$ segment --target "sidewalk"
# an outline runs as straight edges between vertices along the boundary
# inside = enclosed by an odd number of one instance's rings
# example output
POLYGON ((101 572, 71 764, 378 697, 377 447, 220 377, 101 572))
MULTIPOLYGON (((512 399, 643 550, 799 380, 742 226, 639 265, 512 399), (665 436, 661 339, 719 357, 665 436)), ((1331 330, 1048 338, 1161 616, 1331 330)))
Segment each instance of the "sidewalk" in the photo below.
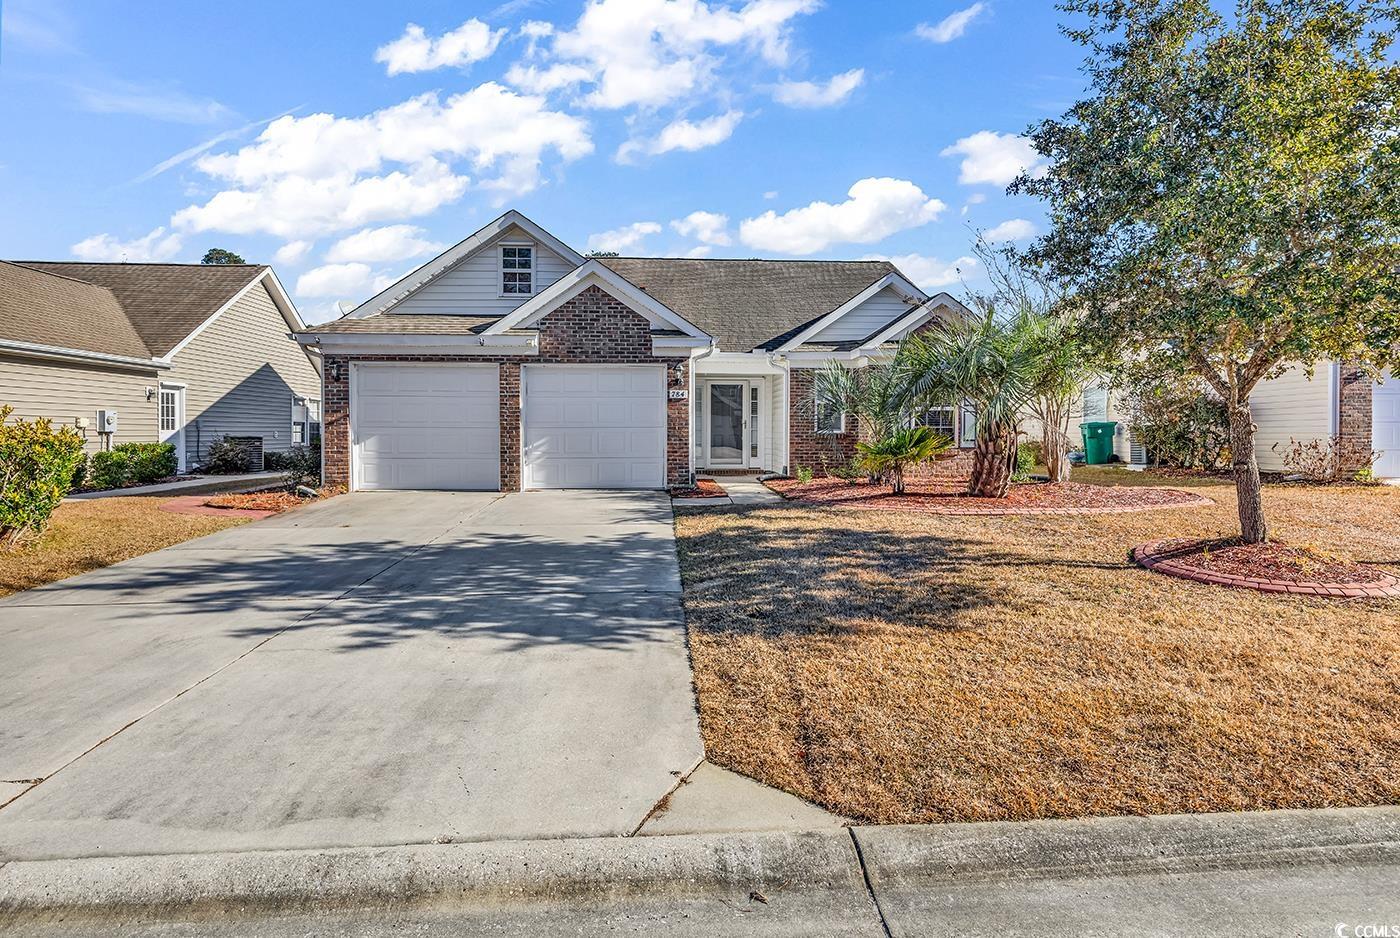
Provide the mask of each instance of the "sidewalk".
POLYGON ((181 494, 188 495, 247 491, 276 484, 285 477, 285 473, 272 471, 235 475, 205 475, 173 482, 78 493, 67 496, 65 500, 88 500, 115 497, 130 497, 181 494))
POLYGON ((1354 809, 774 832, 559 840, 15 862, 0 867, 0 933, 34 935, 384 935, 644 933, 650 935, 1191 935, 1195 936, 1334 935, 1340 923, 1354 929, 1400 921, 1400 807, 1354 809))

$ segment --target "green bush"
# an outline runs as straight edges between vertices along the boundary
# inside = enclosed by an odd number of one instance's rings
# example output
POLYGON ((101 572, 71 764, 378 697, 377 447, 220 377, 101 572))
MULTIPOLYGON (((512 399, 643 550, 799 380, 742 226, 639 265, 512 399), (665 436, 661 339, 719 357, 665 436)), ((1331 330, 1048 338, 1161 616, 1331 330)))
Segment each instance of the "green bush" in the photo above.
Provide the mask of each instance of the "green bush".
POLYGON ((872 475, 890 483, 893 494, 903 494, 905 490, 904 473, 908 468, 933 459, 953 447, 953 441, 926 427, 899 428, 873 443, 856 443, 862 465, 872 475))
POLYGON ((807 484, 813 481, 814 475, 814 471, 811 467, 797 466, 795 469, 795 478, 802 484, 807 484))
POLYGON ((1023 482, 1029 479, 1033 470, 1039 463, 1040 444, 1034 443, 1022 443, 1018 445, 1017 452, 1016 466, 1012 476, 1014 482, 1023 482))
POLYGON ((54 428, 49 419, 8 421, 13 407, 0 405, 0 544, 13 545, 29 532, 42 531, 58 505, 71 488, 73 478, 83 454, 83 437, 72 427, 54 428))
POLYGON ((174 444, 167 443, 129 442, 113 447, 113 451, 127 454, 129 461, 128 479, 137 484, 148 484, 174 475, 178 469, 178 458, 174 444))
POLYGON ((215 474, 236 474, 251 472, 253 452, 250 444, 239 442, 227 436, 210 444, 204 467, 205 471, 215 474))
POLYGON ((283 457, 283 470, 287 472, 289 488, 294 491, 299 485, 317 489, 320 485, 321 461, 320 443, 318 439, 309 445, 293 445, 283 457))
POLYGON ((1146 375, 1136 378, 1124 391, 1123 406, 1134 442, 1141 443, 1157 462, 1171 467, 1213 469, 1225 464, 1229 453, 1229 424, 1225 404, 1199 379, 1146 375))
POLYGON ((288 467, 288 455, 277 451, 269 451, 264 453, 264 458, 263 463, 265 471, 286 471, 288 467))
POLYGON ((92 487, 98 489, 108 489, 121 487, 129 482, 131 477, 131 455, 116 449, 108 451, 101 451, 93 454, 90 459, 90 479, 92 487))
POLYGON ((77 490, 82 488, 86 481, 89 467, 87 455, 81 454, 74 469, 70 489, 77 490))

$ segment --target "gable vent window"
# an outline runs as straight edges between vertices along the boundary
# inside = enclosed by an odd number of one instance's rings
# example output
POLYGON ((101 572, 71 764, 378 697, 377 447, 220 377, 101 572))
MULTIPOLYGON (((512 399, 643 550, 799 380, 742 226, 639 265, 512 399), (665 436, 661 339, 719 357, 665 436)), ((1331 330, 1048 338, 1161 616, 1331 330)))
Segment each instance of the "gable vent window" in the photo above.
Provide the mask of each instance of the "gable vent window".
POLYGON ((506 295, 533 294, 533 246, 510 245, 501 247, 501 294, 506 295))

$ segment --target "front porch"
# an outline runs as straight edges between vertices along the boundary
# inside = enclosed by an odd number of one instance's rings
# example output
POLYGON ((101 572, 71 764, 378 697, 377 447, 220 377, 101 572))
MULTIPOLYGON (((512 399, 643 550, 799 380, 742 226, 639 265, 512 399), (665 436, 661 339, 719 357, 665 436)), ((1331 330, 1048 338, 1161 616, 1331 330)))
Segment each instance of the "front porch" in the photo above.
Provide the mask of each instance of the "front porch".
POLYGON ((693 428, 693 464, 699 475, 740 476, 787 471, 786 443, 787 437, 786 375, 775 368, 769 373, 697 373, 691 418, 693 428))

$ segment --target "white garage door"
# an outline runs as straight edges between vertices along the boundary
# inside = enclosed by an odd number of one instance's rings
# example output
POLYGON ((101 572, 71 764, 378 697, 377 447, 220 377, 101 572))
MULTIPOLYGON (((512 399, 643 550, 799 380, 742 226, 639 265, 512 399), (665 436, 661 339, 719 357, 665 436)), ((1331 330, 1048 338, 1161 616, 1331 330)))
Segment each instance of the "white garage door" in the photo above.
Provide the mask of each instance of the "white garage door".
POLYGON ((1400 478, 1400 375, 1393 370, 1385 375, 1385 380, 1375 385, 1373 391, 1373 449, 1382 453, 1374 468, 1375 475, 1381 478, 1400 478))
POLYGON ((541 366, 524 367, 524 488, 663 488, 665 481, 666 424, 665 368, 661 366, 541 366))
POLYGON ((494 365, 414 365, 356 364, 352 374, 352 414, 355 455, 355 488, 371 490, 396 489, 491 490, 499 489, 499 395, 498 368, 494 365))

